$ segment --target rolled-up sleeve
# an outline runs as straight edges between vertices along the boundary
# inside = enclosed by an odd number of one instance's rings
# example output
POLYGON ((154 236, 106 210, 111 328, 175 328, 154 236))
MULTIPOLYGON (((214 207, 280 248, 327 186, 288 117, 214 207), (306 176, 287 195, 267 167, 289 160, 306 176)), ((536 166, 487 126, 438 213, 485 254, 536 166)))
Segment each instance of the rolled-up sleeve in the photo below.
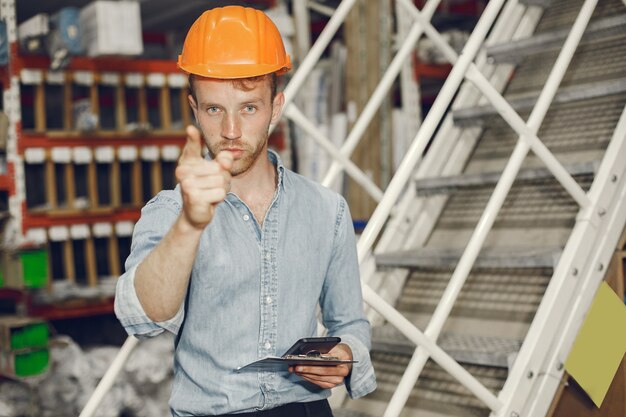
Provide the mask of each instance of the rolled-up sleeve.
POLYGON ((329 335, 338 336, 351 348, 354 360, 359 362, 353 364, 351 375, 346 379, 346 388, 351 398, 357 398, 372 392, 376 387, 376 379, 369 352, 371 345, 371 330, 369 322, 364 313, 354 230, 350 214, 344 198, 339 196, 338 212, 336 220, 333 253, 327 274, 320 302, 322 310, 324 326, 328 329, 329 335))
POLYGON ((168 197, 166 192, 162 192, 145 205, 142 211, 140 220, 136 223, 133 233, 131 252, 125 263, 125 273, 119 277, 117 282, 114 307, 116 316, 129 335, 134 335, 138 337, 153 337, 167 330, 176 335, 184 318, 184 303, 180 308, 178 312, 172 319, 162 322, 154 322, 146 314, 137 296, 134 283, 136 269, 141 262, 158 244, 171 227, 178 216, 179 206, 175 198, 168 197))

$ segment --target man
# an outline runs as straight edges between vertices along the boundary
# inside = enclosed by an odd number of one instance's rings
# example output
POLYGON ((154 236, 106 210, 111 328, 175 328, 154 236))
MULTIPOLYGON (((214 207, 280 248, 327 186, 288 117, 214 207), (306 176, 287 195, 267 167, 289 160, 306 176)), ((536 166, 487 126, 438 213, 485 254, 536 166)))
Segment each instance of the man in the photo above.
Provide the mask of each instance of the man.
POLYGON ((369 355, 370 328, 363 312, 353 227, 344 198, 284 168, 277 154, 267 149, 269 125, 279 120, 284 100, 283 93, 276 93, 276 77, 292 67, 275 25, 260 11, 231 5, 206 12, 190 27, 178 65, 191 76, 189 101, 212 159, 203 159, 201 135, 195 127, 187 127, 187 141, 176 170, 178 189, 161 192, 144 207, 134 232, 132 250, 126 264, 126 273, 118 280, 115 309, 117 316, 130 334, 152 337, 166 330, 176 333, 175 374, 170 406, 174 416, 252 415, 257 416, 332 416, 327 400, 331 388, 344 383, 353 398, 372 392, 376 385, 369 355), (316 336, 318 305, 329 334, 343 339, 330 353, 339 358, 358 362, 333 366, 297 366, 284 373, 259 370, 237 373, 236 369, 265 356, 280 356, 299 338, 316 336))

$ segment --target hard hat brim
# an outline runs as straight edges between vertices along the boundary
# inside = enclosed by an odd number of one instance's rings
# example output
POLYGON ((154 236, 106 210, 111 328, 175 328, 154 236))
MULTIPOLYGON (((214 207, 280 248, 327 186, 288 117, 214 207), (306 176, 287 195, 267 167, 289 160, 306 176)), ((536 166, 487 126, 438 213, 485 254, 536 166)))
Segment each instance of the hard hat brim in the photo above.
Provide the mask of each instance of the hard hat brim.
POLYGON ((182 56, 179 55, 178 63, 178 67, 182 70, 187 73, 209 78, 228 79, 249 78, 274 73, 281 75, 289 71, 292 67, 289 55, 287 55, 287 61, 286 65, 270 65, 248 64, 229 65, 212 63, 204 64, 188 64, 182 63, 182 56))

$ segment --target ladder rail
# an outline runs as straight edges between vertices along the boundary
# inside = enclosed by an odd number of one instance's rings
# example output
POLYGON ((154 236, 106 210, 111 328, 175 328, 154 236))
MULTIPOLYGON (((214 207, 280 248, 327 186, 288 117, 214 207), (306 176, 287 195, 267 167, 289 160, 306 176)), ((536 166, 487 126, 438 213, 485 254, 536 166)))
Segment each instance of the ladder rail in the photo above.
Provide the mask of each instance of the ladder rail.
POLYGON ((626 210, 620 209, 626 201, 626 162, 622 159, 626 151, 626 111, 625 107, 595 179, 589 192, 593 204, 589 209, 580 213, 547 289, 509 376, 499 396, 506 405, 499 416, 508 417, 514 413, 536 417, 545 416, 563 373, 563 365, 598 286, 603 278, 608 259, 613 251, 626 220, 626 210))
MULTIPOLYGON (((449 315, 461 289, 478 255, 510 189, 531 146, 566 189, 583 208, 590 206, 590 201, 582 189, 535 135, 553 99, 557 89, 566 71, 588 23, 597 1, 589 0, 584 4, 560 54, 555 63, 527 125, 515 112, 472 63, 468 66, 466 75, 496 107, 507 122, 520 134, 520 138, 491 198, 437 307, 425 332, 426 336, 436 339, 449 315)), ((403 378, 397 390, 405 394, 392 399, 385 413, 385 417, 397 416, 403 407, 409 392, 427 360, 428 355, 419 344, 405 374, 412 374, 410 378, 403 378)), ((411 2, 403 1, 415 19, 424 25, 426 34, 443 50, 445 55, 453 62, 458 62, 456 54, 429 23, 422 20, 419 12, 411 2)))
MULTIPOLYGON (((417 169, 415 180, 435 176, 458 175, 483 129, 462 129, 454 125, 449 114, 445 121, 437 132, 430 149, 417 169), (440 145, 454 142, 453 146, 444 151, 440 145)), ((403 233, 409 236, 401 248, 406 249, 423 246, 445 205, 447 197, 441 196, 437 198, 435 205, 432 199, 417 198, 413 187, 402 196, 399 213, 394 213, 375 247, 374 252, 381 252, 395 248, 390 242, 396 241, 397 231, 405 224, 414 224, 410 231, 403 233)), ((543 12, 541 8, 533 7, 527 8, 514 0, 507 3, 486 42, 486 46, 495 41, 522 39, 530 35, 534 30, 543 12)), ((490 82, 499 89, 503 90, 513 71, 513 66, 502 64, 497 66, 487 63, 486 55, 482 51, 475 63, 481 72, 490 78, 490 82)), ((464 85, 461 89, 455 101, 452 105, 452 109, 483 104, 488 101, 478 90, 469 85, 464 85)), ((364 282, 370 282, 366 274, 364 282)), ((374 320, 377 316, 372 316, 369 320, 374 320)))
POLYGON ((367 285, 363 285, 363 296, 365 300, 391 323, 410 340, 417 345, 423 346, 431 355, 432 359, 451 375, 493 411, 498 411, 503 407, 503 403, 488 389, 452 358, 432 340, 415 326, 399 312, 393 307, 387 303, 367 285))
POLYGON ((504 0, 499 0, 488 3, 474 31, 468 40, 463 53, 452 69, 427 116, 424 120, 407 153, 387 188, 383 199, 376 208, 358 242, 359 263, 366 257, 387 220, 394 206, 422 156, 428 142, 435 131, 453 97, 464 78, 467 70, 482 44, 489 29, 503 5, 504 0))
MULTIPOLYGON (((394 206, 421 157, 427 143, 435 131, 454 95, 465 77, 467 71, 483 43, 488 32, 504 4, 504 0, 495 0, 488 3, 465 47, 464 52, 455 63, 451 72, 412 143, 405 157, 388 187, 385 196, 374 212, 358 242, 358 254, 360 263, 365 259, 394 206)), ((432 353, 437 345, 426 337, 431 346, 418 342, 417 334, 422 334, 417 328, 374 292, 368 285, 364 283, 363 290, 364 300, 413 342, 432 353)), ((492 401, 489 397, 490 391, 477 381, 471 381, 463 380, 460 373, 450 373, 492 410, 497 411, 502 404, 492 401)), ((428 34, 430 24, 426 22, 421 22, 428 34)))
POLYGON ((316 126, 301 112, 293 102, 285 110, 285 116, 292 120, 306 132, 331 156, 340 162, 350 176, 369 193, 372 198, 378 203, 382 198, 383 193, 379 187, 350 159, 337 151, 337 147, 324 135, 320 133, 316 126))
MULTIPOLYGON (((498 112, 540 158, 563 186, 582 207, 589 206, 589 200, 582 189, 568 172, 536 135, 541 122, 554 98, 555 94, 586 27, 585 21, 578 24, 578 19, 567 39, 548 79, 542 90, 531 115, 527 123, 522 119, 503 96, 493 87, 489 81, 478 69, 474 63, 470 64, 466 76, 480 90, 496 109, 498 112)), ((458 55, 433 27, 425 20, 417 8, 408 0, 397 0, 405 4, 407 10, 419 21, 425 26, 425 32, 441 50, 449 61, 453 63, 458 60, 458 55)), ((581 11, 581 16, 588 21, 595 6, 597 0, 592 1, 588 0, 581 11)))
MULTIPOLYGON (((284 91, 285 98, 284 115, 306 131, 329 155, 333 160, 329 173, 333 171, 333 166, 340 165, 342 169, 336 171, 337 175, 344 169, 377 203, 382 198, 382 192, 367 175, 349 160, 349 156, 360 139, 391 88, 403 65, 422 33, 421 26, 417 24, 413 25, 410 32, 392 61, 356 122, 354 127, 342 145, 342 149, 351 148, 348 152, 338 149, 332 142, 320 129, 307 119, 305 115, 296 108, 293 102, 296 93, 304 84, 307 78, 323 52, 355 3, 355 0, 343 0, 296 72, 284 91)), ((428 13, 432 15, 441 0, 429 0, 427 7, 428 13)), ((330 186, 335 181, 336 175, 327 175, 323 181, 323 185, 330 186)), ((297 16, 305 14, 303 10, 307 7, 300 0, 296 5, 297 16)), ((308 47, 307 41, 299 40, 300 48, 308 47)), ((273 130, 274 126, 269 129, 273 130)))
MULTIPOLYGON (((377 253, 395 249, 405 249, 422 246, 426 237, 430 232, 446 200, 441 198, 442 202, 435 205, 426 203, 426 198, 417 198, 415 188, 409 184, 376 245, 373 251, 377 253), (413 228, 406 228, 410 224, 414 224, 413 228)), ((414 178, 418 179, 441 175, 453 175, 458 174, 479 135, 479 130, 468 131, 455 127, 451 117, 447 115, 432 142, 429 152, 425 154, 416 171, 414 178)), ((506 2, 500 18, 496 22, 486 42, 486 46, 495 40, 524 38, 531 33, 539 18, 540 9, 534 7, 530 12, 516 0, 506 2)), ((482 51, 475 62, 482 73, 489 77, 492 84, 502 89, 512 73, 512 66, 506 65, 495 66, 488 63, 485 55, 482 51)), ((453 105, 453 109, 476 104, 484 98, 475 89, 466 84, 461 89, 453 105)), ((371 271, 362 269, 361 274, 363 281, 382 291, 370 276, 371 271)), ((409 275, 407 269, 400 269, 405 275, 409 275)), ((386 284, 388 279, 384 278, 386 284)))
MULTIPOLYGON (((297 93, 306 82, 312 70, 319 60, 322 54, 331 42, 337 31, 356 2, 356 0, 342 0, 332 17, 329 20, 306 56, 299 65, 283 92, 285 100, 283 109, 286 109, 289 104, 292 103, 297 93)), ((276 126, 270 126, 270 133, 274 128, 276 126)))
MULTIPOLYGON (((381 192, 371 179, 357 167, 347 163, 351 154, 356 147, 379 108, 386 98, 394 82, 423 32, 422 24, 417 23, 413 24, 407 36, 360 114, 347 137, 342 143, 341 148, 337 148, 318 127, 307 121, 292 101, 296 91, 301 87, 321 54, 332 38, 329 34, 334 34, 347 14, 352 5, 348 5, 340 11, 338 7, 337 12, 342 20, 337 19, 331 27, 327 36, 320 36, 288 85, 285 90, 285 98, 284 115, 305 130, 331 157, 333 161, 329 170, 321 183, 329 188, 335 181, 340 173, 344 170, 378 203, 381 198, 381 192)), ((432 16, 441 0, 428 0, 424 10, 425 16, 432 16)), ((330 20, 327 26, 331 25, 330 20)))
POLYGON ((94 415, 105 396, 113 385, 118 375, 123 369, 126 362, 135 348, 139 344, 139 339, 130 335, 124 343, 116 355, 111 364, 101 379, 79 415, 79 417, 90 417, 94 415))
MULTIPOLYGON (((374 251, 386 251, 397 239, 397 234, 394 230, 409 223, 415 225, 405 233, 409 236, 401 248, 421 246, 435 224, 435 220, 445 205, 446 198, 439 198, 437 205, 427 204, 426 198, 416 198, 415 187, 411 187, 399 202, 402 208, 397 215, 393 215, 374 251)), ((449 173, 458 173, 458 167, 465 165, 461 160, 467 157, 479 134, 475 132, 469 134, 454 126, 449 114, 434 138, 430 149, 417 169, 416 179, 449 173), (447 146, 448 151, 439 148, 447 146)), ((530 13, 516 1, 509 1, 505 6, 489 37, 485 43, 489 44, 491 40, 512 39, 525 36, 532 32, 538 20, 537 9, 530 13)), ((417 380, 417 356, 413 355, 393 395, 385 413, 393 415, 397 414, 406 403, 417 380)), ((482 73, 490 77, 494 84, 503 87, 513 68, 498 67, 488 64, 484 53, 475 61, 482 73)), ((453 108, 475 104, 482 98, 477 90, 464 86, 453 104, 453 108)), ((407 269, 394 270, 395 275, 404 270, 403 278, 407 279, 408 273, 407 269)), ((385 279, 386 289, 389 281, 385 279)), ((380 289, 379 293, 385 293, 380 289)))

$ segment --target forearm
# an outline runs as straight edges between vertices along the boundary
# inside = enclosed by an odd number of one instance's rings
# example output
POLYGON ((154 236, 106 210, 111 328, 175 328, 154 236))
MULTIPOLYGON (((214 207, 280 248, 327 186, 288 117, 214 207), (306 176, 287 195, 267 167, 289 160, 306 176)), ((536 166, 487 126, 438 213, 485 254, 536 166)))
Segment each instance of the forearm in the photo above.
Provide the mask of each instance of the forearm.
POLYGON ((149 255, 138 265, 135 276, 135 289, 139 300, 148 317, 156 322, 160 322, 171 319, 177 312, 185 297, 202 230, 192 226, 180 215, 169 231, 149 255))

